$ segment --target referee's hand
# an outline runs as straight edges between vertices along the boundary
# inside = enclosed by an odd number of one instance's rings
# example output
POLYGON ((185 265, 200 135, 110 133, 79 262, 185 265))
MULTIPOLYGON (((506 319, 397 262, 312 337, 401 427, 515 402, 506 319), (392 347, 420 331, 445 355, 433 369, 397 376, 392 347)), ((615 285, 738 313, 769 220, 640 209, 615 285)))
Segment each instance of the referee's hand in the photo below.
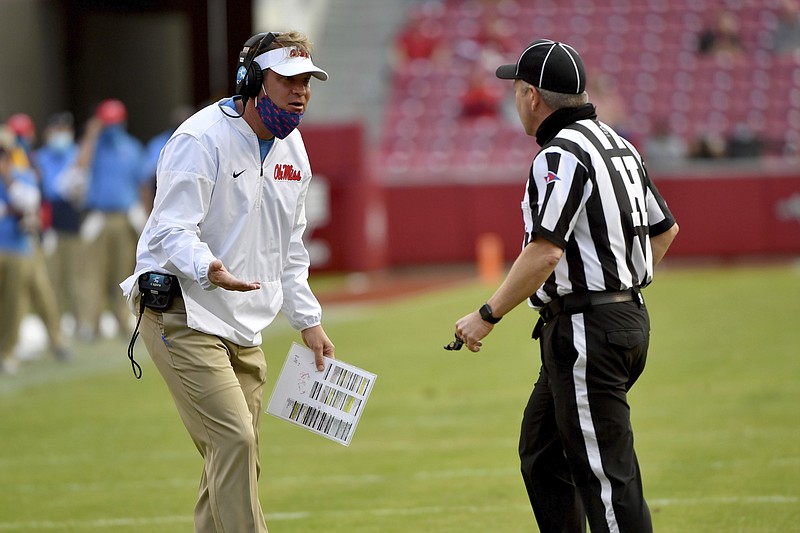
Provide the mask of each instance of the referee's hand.
POLYGON ((464 344, 470 351, 475 352, 480 351, 482 344, 481 340, 491 332, 494 326, 482 319, 478 311, 475 311, 463 317, 456 322, 456 336, 463 340, 464 344))

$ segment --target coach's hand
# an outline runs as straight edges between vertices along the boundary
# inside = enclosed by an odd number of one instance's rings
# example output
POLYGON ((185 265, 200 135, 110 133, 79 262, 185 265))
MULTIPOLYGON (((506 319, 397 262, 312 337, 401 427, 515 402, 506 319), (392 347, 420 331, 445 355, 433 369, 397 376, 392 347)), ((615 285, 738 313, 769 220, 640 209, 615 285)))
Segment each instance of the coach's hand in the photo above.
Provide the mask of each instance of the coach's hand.
POLYGON ((317 369, 320 371, 324 370, 324 361, 323 357, 335 358, 335 347, 326 334, 321 325, 317 325, 308 328, 301 331, 302 339, 306 346, 314 352, 317 369))
POLYGON ((246 282, 238 279, 228 271, 220 260, 216 259, 209 264, 208 279, 215 285, 227 290, 244 292, 246 291, 257 290, 261 287, 260 282, 246 282))
POLYGON ((456 322, 456 334, 464 343, 471 352, 479 352, 482 346, 481 340, 491 332, 494 326, 482 319, 478 311, 475 311, 463 317, 456 322))

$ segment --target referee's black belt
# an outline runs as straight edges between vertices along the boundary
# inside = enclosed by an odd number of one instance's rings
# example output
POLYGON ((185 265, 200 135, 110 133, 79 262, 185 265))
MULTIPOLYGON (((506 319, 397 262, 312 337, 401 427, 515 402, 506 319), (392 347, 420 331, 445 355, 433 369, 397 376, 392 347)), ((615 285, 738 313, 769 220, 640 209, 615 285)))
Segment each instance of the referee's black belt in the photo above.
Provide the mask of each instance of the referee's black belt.
POLYGON ((596 306, 608 304, 635 301, 642 305, 643 301, 639 288, 632 288, 624 291, 605 291, 570 293, 555 299, 548 303, 539 311, 540 316, 533 330, 532 339, 540 339, 543 326, 561 314, 576 314, 585 312, 596 306))
POLYGON ((555 299, 548 303, 540 311, 540 316, 544 322, 548 322, 557 316, 563 313, 570 314, 575 314, 584 312, 596 306, 615 303, 620 303, 632 301, 643 302, 639 288, 633 288, 621 291, 608 291, 586 292, 570 293, 555 299))

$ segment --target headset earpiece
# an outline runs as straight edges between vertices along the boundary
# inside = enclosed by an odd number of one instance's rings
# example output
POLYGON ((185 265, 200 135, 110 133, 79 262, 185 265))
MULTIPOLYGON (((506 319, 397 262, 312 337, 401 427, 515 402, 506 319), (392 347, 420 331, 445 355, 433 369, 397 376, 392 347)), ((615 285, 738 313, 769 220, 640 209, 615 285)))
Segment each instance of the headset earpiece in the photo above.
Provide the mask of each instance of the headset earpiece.
POLYGON ((263 80, 263 74, 256 63, 251 63, 246 71, 244 80, 242 82, 240 90, 236 92, 245 98, 253 98, 257 97, 260 91, 263 80))
POLYGON ((263 78, 263 74, 258 65, 254 61, 255 56, 259 53, 265 51, 274 41, 278 34, 274 32, 256 34, 248 39, 239 55, 236 77, 236 95, 240 96, 245 99, 257 97, 261 89, 263 78))

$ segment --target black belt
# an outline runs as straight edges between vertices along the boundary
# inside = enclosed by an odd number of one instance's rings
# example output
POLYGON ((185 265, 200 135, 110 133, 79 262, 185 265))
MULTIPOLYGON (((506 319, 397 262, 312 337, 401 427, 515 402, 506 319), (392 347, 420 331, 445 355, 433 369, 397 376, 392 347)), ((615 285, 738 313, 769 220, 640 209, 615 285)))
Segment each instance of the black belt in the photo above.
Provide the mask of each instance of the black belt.
POLYGON ((578 314, 589 310, 595 306, 633 301, 637 301, 641 306, 643 302, 639 288, 633 288, 622 291, 614 291, 570 293, 555 299, 548 303, 539 311, 540 317, 533 332, 533 338, 538 339, 543 325, 561 314, 578 314))

